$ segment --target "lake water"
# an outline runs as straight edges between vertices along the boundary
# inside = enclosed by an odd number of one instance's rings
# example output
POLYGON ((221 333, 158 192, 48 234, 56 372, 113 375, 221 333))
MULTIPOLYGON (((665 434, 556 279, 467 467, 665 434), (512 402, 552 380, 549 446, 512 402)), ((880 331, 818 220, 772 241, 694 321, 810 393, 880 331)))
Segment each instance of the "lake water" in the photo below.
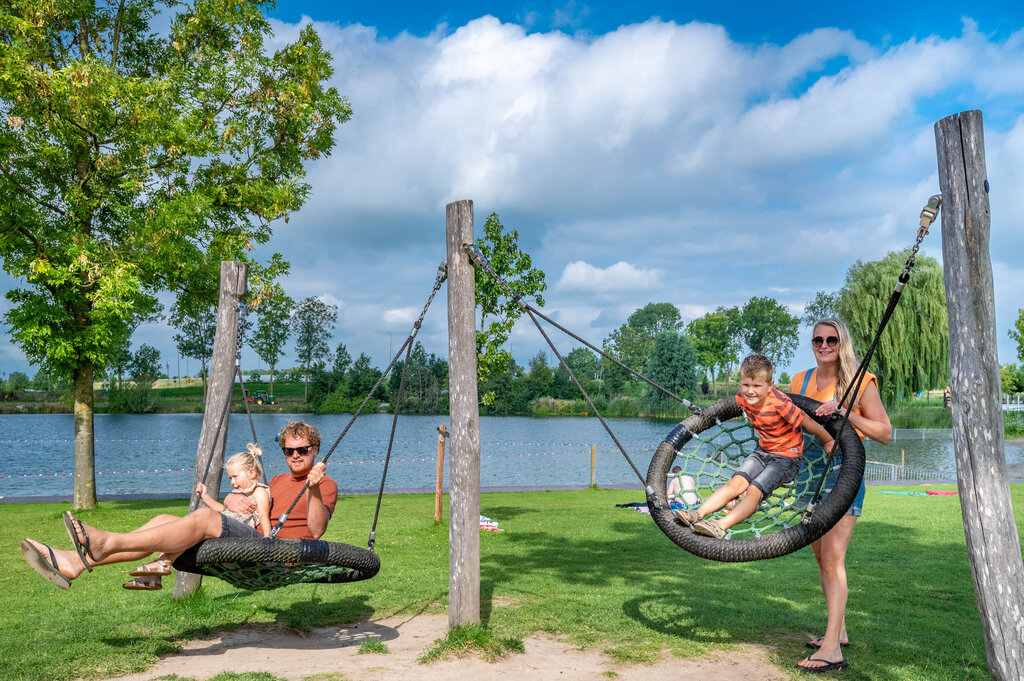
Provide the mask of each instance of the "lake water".
MULTIPOLYGON (((597 485, 643 487, 597 419, 580 418, 481 417, 481 486, 553 487, 589 485, 591 446, 597 449, 597 485)), ((150 494, 187 496, 191 486, 202 415, 100 415, 95 418, 97 490, 100 495, 150 494)), ((0 497, 69 496, 73 491, 73 415, 4 415, 0 417, 0 497)), ((360 417, 329 460, 329 473, 344 491, 377 491, 380 481, 392 420, 390 415, 372 414, 360 417)), ((402 416, 399 420, 386 486, 386 490, 433 489, 436 475, 437 426, 448 421, 443 416, 402 416)), ((886 447, 868 441, 867 459, 899 464, 903 451, 907 466, 939 471, 956 469, 950 431, 930 432, 926 438, 918 431, 903 433, 886 447)), ((325 440, 321 452, 326 452, 352 417, 345 415, 253 414, 256 433, 267 454, 267 477, 287 470, 273 438, 289 420, 305 420, 317 426, 325 440)), ((675 423, 667 420, 609 419, 610 426, 643 476, 654 450, 675 423)), ((229 426, 227 453, 242 450, 253 437, 246 414, 233 414, 229 426)), ((1024 447, 1006 445, 1007 464, 1024 466, 1024 447)))

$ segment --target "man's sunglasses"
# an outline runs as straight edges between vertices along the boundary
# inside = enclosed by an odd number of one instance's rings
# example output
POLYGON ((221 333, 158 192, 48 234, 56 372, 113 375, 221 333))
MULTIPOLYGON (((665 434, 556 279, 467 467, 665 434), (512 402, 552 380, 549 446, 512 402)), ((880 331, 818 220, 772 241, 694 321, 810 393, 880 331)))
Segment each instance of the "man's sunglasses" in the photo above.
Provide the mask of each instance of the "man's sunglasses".
POLYGON ((307 446, 293 447, 282 447, 282 451, 287 458, 293 454, 298 454, 301 456, 305 456, 309 453, 313 446, 305 445, 307 446))
POLYGON ((831 348, 837 346, 839 342, 839 338, 835 336, 822 337, 820 336, 813 337, 811 342, 814 347, 820 347, 824 344, 831 348))

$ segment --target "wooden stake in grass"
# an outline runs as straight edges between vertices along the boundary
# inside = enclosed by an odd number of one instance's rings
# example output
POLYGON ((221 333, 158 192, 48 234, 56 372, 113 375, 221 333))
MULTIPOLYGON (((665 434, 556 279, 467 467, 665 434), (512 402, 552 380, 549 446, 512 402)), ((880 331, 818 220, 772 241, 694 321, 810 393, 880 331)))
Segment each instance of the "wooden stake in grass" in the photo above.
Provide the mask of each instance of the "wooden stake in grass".
POLYGON ((436 480, 435 495, 435 522, 441 523, 442 518, 443 466, 444 466, 445 446, 445 441, 447 433, 445 424, 438 425, 439 437, 438 435, 437 458, 436 480))

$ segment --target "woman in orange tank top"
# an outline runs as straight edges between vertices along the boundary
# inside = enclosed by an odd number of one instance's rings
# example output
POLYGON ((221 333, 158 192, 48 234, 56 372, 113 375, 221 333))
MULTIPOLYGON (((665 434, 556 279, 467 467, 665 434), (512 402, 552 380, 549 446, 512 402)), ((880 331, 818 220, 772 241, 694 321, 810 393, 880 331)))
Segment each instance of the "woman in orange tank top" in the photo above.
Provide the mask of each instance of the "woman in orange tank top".
MULTIPOLYGON (((794 375, 791 387, 791 392, 800 392, 823 402, 816 412, 820 417, 835 413, 844 414, 849 410, 849 422, 862 438, 867 437, 886 445, 891 437, 891 425, 879 394, 876 377, 866 374, 852 406, 837 403, 851 383, 859 363, 853 351, 852 339, 845 324, 837 319, 828 318, 818 321, 814 327, 812 343, 817 367, 794 375)), ((819 575, 827 607, 827 622, 825 635, 807 642, 807 646, 817 650, 797 665, 805 669, 832 670, 847 666, 841 647, 848 644, 845 615, 848 592, 845 559, 847 550, 863 499, 863 488, 851 508, 827 534, 811 544, 819 567, 819 575)))

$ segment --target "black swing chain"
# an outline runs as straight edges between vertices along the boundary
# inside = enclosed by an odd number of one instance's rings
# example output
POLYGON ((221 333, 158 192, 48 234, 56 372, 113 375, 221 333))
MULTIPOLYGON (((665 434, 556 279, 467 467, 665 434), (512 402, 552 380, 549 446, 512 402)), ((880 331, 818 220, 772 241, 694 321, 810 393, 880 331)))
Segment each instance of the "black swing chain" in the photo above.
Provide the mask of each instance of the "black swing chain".
POLYGON ((572 338, 626 371, 630 374, 684 405, 695 415, 699 415, 701 410, 698 406, 646 377, 564 327, 531 305, 522 300, 522 296, 513 290, 490 266, 479 247, 474 244, 467 244, 463 247, 474 265, 484 270, 502 286, 510 297, 514 299, 524 311, 533 313, 531 317, 536 325, 540 327, 533 315, 539 317, 572 338))
MULTIPOLYGON (((248 392, 244 380, 244 376, 241 366, 241 354, 243 343, 243 325, 242 321, 246 313, 245 305, 240 303, 236 303, 236 309, 238 313, 237 320, 237 333, 235 359, 236 372, 241 390, 243 404, 245 408, 252 435, 252 442, 254 446, 259 447, 258 441, 251 410, 249 405, 248 392)), ((263 479, 266 483, 266 472, 264 467, 263 474, 263 479)))
MULTIPOLYGON (((880 322, 874 338, 864 355, 852 380, 837 403, 837 410, 844 404, 848 405, 840 423, 835 439, 837 443, 849 423, 850 407, 855 400, 850 397, 858 395, 863 381, 866 375, 869 362, 881 338, 882 334, 896 307, 915 263, 915 259, 922 243, 938 214, 942 201, 941 195, 932 195, 922 210, 916 239, 880 322)), ((831 468, 838 446, 833 444, 832 451, 828 453, 824 469, 818 479, 815 493, 803 518, 804 523, 809 522, 814 508, 818 503, 822 493, 825 481, 831 468)))
POLYGON ((552 341, 538 320, 539 317, 597 353, 613 362, 630 373, 681 402, 696 413, 700 413, 699 408, 643 376, 560 325, 523 300, 521 295, 516 292, 493 270, 477 244, 465 244, 464 249, 473 265, 487 272, 527 314, 533 322, 594 413, 647 491, 654 497, 653 489, 646 484, 646 480, 632 460, 627 451, 618 439, 604 417, 552 341))
MULTIPOLYGON (((438 267, 433 288, 419 316, 413 325, 411 333, 402 344, 334 443, 319 463, 326 463, 382 383, 388 376, 402 354, 411 349, 428 309, 447 277, 447 261, 443 260, 438 267)), ((368 542, 368 549, 373 550, 375 539, 375 530, 392 448, 393 437, 389 443, 375 515, 368 542)), ((309 486, 308 480, 286 511, 271 530, 271 538, 276 537, 291 511, 306 492, 309 486)), ((402 373, 409 369, 407 360, 402 373)), ((396 419, 398 409, 396 403, 396 419)))

